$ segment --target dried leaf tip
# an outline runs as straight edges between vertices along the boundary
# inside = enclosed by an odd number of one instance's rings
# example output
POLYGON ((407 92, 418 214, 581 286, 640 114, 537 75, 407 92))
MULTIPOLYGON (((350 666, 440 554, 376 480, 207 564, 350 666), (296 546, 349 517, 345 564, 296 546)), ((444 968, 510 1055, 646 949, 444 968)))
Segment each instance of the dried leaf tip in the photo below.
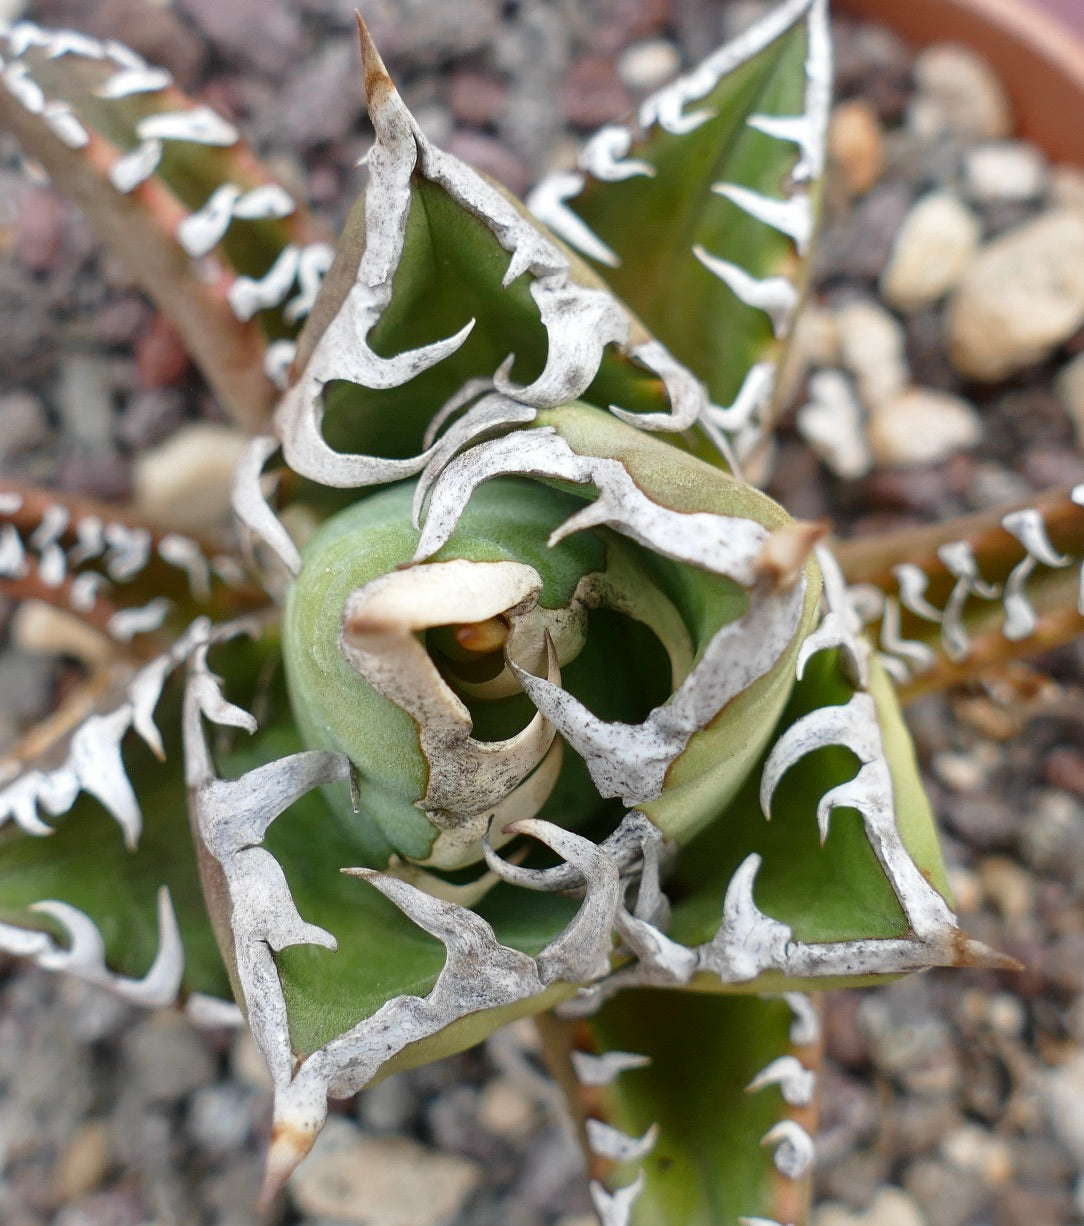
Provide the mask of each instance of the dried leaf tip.
POLYGON ((360 47, 364 71, 364 81, 367 104, 371 111, 382 104, 390 93, 394 92, 394 86, 365 22, 359 11, 355 10, 355 15, 358 28, 360 47))
POLYGON ((264 1176, 258 1202, 260 1210, 267 1210, 301 1162, 310 1152, 321 1129, 323 1121, 302 1124, 292 1121, 279 1121, 274 1124, 264 1170, 264 1176))
POLYGON ((955 956, 952 966, 1021 972, 1026 969, 1024 964, 1010 955, 997 950, 980 941, 958 932, 954 940, 955 956))
POLYGON ((790 589, 799 581, 806 562, 819 541, 827 535, 828 527, 824 522, 796 521, 770 533, 764 544, 754 566, 757 575, 767 579, 772 590, 778 592, 790 589))

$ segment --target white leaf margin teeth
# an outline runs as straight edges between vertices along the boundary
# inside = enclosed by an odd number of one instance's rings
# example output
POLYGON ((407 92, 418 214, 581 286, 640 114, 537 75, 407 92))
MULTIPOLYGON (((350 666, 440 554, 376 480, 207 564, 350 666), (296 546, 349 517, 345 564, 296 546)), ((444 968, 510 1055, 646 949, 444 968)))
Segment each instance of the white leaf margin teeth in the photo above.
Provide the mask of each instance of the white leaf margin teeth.
POLYGON ((536 819, 518 822, 517 831, 543 841, 579 870, 588 883, 583 903, 568 927, 534 958, 499 944, 488 922, 457 904, 433 897, 394 877, 370 870, 350 870, 389 897, 405 914, 445 944, 448 960, 427 997, 397 997, 297 1065, 292 1051, 284 994, 275 968, 274 951, 303 942, 336 949, 335 937, 299 916, 280 866, 261 845, 266 828, 293 800, 313 788, 348 776, 349 762, 343 755, 316 751, 295 754, 227 781, 217 777, 203 722, 255 730, 255 720, 225 699, 205 660, 210 643, 249 631, 241 622, 219 629, 191 653, 183 719, 187 778, 196 829, 205 848, 222 868, 231 905, 235 962, 252 1032, 270 1067, 276 1091, 276 1134, 268 1158, 267 1187, 278 1187, 307 1150, 326 1117, 328 1096, 348 1096, 367 1084, 392 1054, 473 1012, 527 1001, 558 985, 588 981, 608 973, 613 921, 622 890, 614 860, 586 839, 536 819))
POLYGON ((793 1055, 787 1054, 774 1060, 756 1075, 746 1088, 746 1092, 753 1093, 774 1085, 778 1085, 785 1103, 792 1107, 808 1106, 813 1100, 816 1086, 816 1073, 807 1068, 793 1055))
POLYGON ((323 388, 330 380, 345 380, 375 391, 401 386, 461 348, 476 321, 472 320, 450 337, 385 359, 367 341, 391 301, 393 279, 403 254, 413 175, 420 173, 482 222, 509 256, 504 286, 530 273, 529 288, 549 343, 543 371, 526 386, 512 382, 506 362, 492 375, 496 391, 534 408, 556 407, 577 399, 593 381, 609 345, 638 358, 661 376, 672 401, 673 414, 654 415, 647 428, 681 429, 707 410, 706 394, 659 343, 647 344, 629 312, 605 289, 572 281, 568 256, 498 191, 470 169, 428 142, 385 74, 375 49, 363 36, 363 52, 369 76, 381 83, 372 89, 371 116, 378 138, 368 158, 370 178, 366 193, 368 226, 365 245, 351 286, 281 406, 275 423, 287 463, 296 471, 332 486, 355 487, 411 477, 427 466, 429 452, 402 461, 333 451, 322 434, 323 388))
MULTIPOLYGON (((896 590, 887 594, 869 585, 847 589, 853 605, 863 605, 861 620, 868 624, 879 620, 880 662, 896 682, 904 685, 927 672, 936 664, 936 653, 922 642, 900 639, 900 608, 924 621, 941 626, 941 641, 946 657, 953 663, 965 661, 972 653, 972 642, 964 621, 965 608, 972 597, 987 601, 1000 600, 1002 608, 1001 634, 1009 643, 1027 640, 1038 628, 1039 616, 1027 591, 1027 583, 1037 568, 1062 569, 1074 565, 1078 567, 1078 612, 1084 615, 1084 567, 1078 557, 1060 553, 1051 542, 1043 509, 1032 505, 1003 514, 999 526, 1025 548, 1023 557, 1014 565, 1001 585, 986 582, 982 577, 971 542, 964 538, 939 545, 936 556, 956 581, 941 610, 925 596, 930 579, 920 566, 907 562, 895 564, 890 571, 896 590)), ((1084 484, 1069 491, 1069 501, 1084 506, 1084 484)))
POLYGON ((763 1146, 774 1146, 773 1162, 780 1174, 793 1181, 801 1180, 811 1169, 815 1160, 815 1146, 812 1136, 795 1120, 785 1119, 776 1124, 760 1141, 763 1146))
MULTIPOLYGON (((685 107, 705 97, 726 76, 757 55, 801 21, 807 30, 806 77, 803 114, 794 116, 753 115, 747 125, 775 140, 797 144, 799 157, 780 198, 769 197, 738 184, 717 183, 712 189, 758 220, 790 237, 801 255, 807 250, 813 230, 813 209, 808 187, 823 171, 828 118, 831 101, 831 49, 825 0, 788 0, 692 71, 656 92, 640 105, 638 129, 645 132, 656 124, 673 135, 684 136, 712 117, 708 110, 686 111, 685 107)), ((577 172, 559 171, 545 177, 527 198, 528 210, 580 253, 612 268, 620 265, 619 257, 568 204, 582 192, 589 176, 604 182, 654 174, 654 166, 635 159, 625 160, 635 140, 632 128, 613 124, 601 130, 581 152, 577 172)), ((797 304, 797 289, 783 277, 756 279, 734 264, 695 246, 692 254, 747 305, 768 314, 778 338, 789 333, 797 304)), ((707 408, 707 422, 728 432, 720 447, 728 461, 730 445, 740 440, 739 454, 748 454, 757 439, 743 424, 741 440, 736 439, 737 428, 722 419, 724 411, 707 408)), ((716 437, 706 422, 709 437, 716 437)))
POLYGON ((106 967, 104 941, 94 921, 84 912, 68 903, 57 900, 45 900, 31 905, 30 910, 49 916, 68 932, 70 945, 66 948, 58 944, 50 934, 0 922, 0 948, 15 956, 27 958, 42 969, 69 974, 84 982, 108 989, 133 1004, 149 1008, 164 1008, 176 1003, 184 968, 184 952, 179 928, 168 888, 159 888, 157 900, 158 928, 158 950, 148 972, 139 980, 115 974, 106 967))
POLYGON ((599 1181, 590 1181, 589 1191, 594 1207, 599 1216, 600 1226, 630 1226, 633 1207, 643 1188, 645 1181, 645 1175, 641 1171, 632 1183, 610 1192, 599 1181))
POLYGON ((599 1087, 610 1084, 623 1072, 650 1066, 651 1060, 645 1055, 628 1052, 614 1051, 595 1054, 573 1050, 570 1054, 573 1069, 578 1081, 583 1085, 590 1087, 599 1087))
POLYGON ((36 836, 52 835, 54 829, 41 819, 41 811, 55 817, 68 811, 83 791, 97 798, 117 822, 130 849, 137 847, 142 827, 142 813, 127 776, 122 757, 122 741, 129 729, 134 730, 156 755, 162 756, 161 738, 152 718, 166 680, 211 633, 209 620, 201 618, 195 621, 169 651, 138 670, 124 686, 123 697, 113 709, 88 716, 73 731, 64 763, 50 770, 24 769, 0 788, 0 825, 11 819, 26 833, 36 836))

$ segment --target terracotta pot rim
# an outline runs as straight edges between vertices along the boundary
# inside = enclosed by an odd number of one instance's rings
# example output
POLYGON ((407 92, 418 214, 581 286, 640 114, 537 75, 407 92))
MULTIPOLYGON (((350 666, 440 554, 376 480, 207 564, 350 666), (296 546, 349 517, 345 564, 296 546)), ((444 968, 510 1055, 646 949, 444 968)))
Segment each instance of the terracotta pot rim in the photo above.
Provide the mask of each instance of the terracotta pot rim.
POLYGON ((834 12, 877 20, 918 46, 940 41, 965 43, 981 53, 1004 81, 1013 101, 1021 134, 1038 143, 1054 158, 1084 164, 1084 39, 1061 20, 1025 0, 833 0, 834 12))

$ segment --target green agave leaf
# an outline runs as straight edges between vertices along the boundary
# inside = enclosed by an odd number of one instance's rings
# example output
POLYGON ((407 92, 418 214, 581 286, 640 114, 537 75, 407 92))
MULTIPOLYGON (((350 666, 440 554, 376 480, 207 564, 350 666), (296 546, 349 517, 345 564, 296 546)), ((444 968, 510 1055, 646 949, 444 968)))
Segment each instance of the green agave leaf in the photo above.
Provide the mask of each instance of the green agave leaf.
POLYGON ((830 57, 826 4, 819 0, 789 0, 690 73, 643 102, 634 124, 605 126, 583 149, 576 172, 551 175, 527 199, 533 212, 583 255, 674 355, 706 381, 712 401, 727 411, 711 415, 718 426, 740 432, 756 409, 770 401, 774 371, 807 279, 830 96, 830 57))
MULTIPOLYGON (((320 792, 311 792, 297 800, 270 829, 264 844, 282 867, 298 910, 307 920, 334 935, 336 950, 306 944, 287 947, 275 955, 286 1003, 292 1050, 301 1061, 376 1012, 397 996, 424 997, 432 990, 446 957, 445 949, 383 895, 342 870, 363 864, 372 853, 363 832, 320 792)), ((500 942, 534 956, 564 928, 578 904, 557 896, 529 895, 499 885, 475 909, 493 924, 500 942)), ((384 1069, 382 1074, 406 1065, 425 1062, 475 1044, 519 1013, 538 1011, 572 990, 568 988, 515 1009, 475 1015, 449 1033, 439 1033, 384 1069)), ((233 775, 301 749, 301 744, 289 730, 279 726, 238 742, 223 760, 223 768, 233 775)))
POLYGON ((1055 647, 1076 637, 1084 627, 1079 605, 1080 573, 1084 551, 1084 486, 1050 490, 1032 502, 983 511, 938 524, 874 537, 868 541, 838 542, 832 547, 849 583, 862 587, 868 605, 870 634, 877 639, 882 660, 906 698, 967 680, 994 664, 1055 647))
MULTIPOLYGON (((807 1166, 813 1150, 809 1133, 814 1073, 804 1067, 816 1060, 815 1048, 801 1047, 802 1072, 790 1036, 792 1010, 783 1000, 712 996, 664 991, 624 993, 585 1022, 600 1051, 647 1057, 642 1067, 627 1066, 601 1088, 601 1119, 633 1139, 655 1133, 654 1143, 644 1157, 620 1163, 606 1181, 612 1197, 642 1181, 632 1206, 629 1226, 732 1226, 752 1222, 800 1224, 806 1220, 810 1188, 807 1166), (788 1103, 772 1075, 780 1058, 790 1058, 786 1093, 800 1102, 788 1103), (770 1078, 758 1086, 757 1078, 767 1070, 770 1078)), ((605 1069, 605 1056, 594 1067, 605 1069)), ((594 1197, 604 1199, 598 1186, 594 1197)))
MULTIPOLYGON (((0 944, 31 957, 44 966, 108 985, 135 1003, 163 1006, 197 992, 217 997, 229 996, 228 981, 203 899, 187 816, 179 731, 180 681, 170 681, 154 715, 168 756, 162 763, 132 731, 117 745, 118 758, 146 817, 136 841, 114 810, 122 808, 124 784, 113 780, 109 736, 84 747, 97 760, 87 766, 98 782, 102 800, 82 792, 66 812, 52 819, 52 833, 35 825, 35 833, 11 823, 0 834, 0 944), (35 950, 32 932, 47 934, 45 947, 35 950), (104 946, 100 957, 93 948, 99 939, 104 946)), ((11 791, 0 789, 0 806, 6 807, 11 791)), ((35 803, 24 789, 23 804, 35 803)))
MULTIPOLYGON (((309 543, 285 608, 284 649, 293 705, 304 742, 311 748, 346 752, 358 773, 360 820, 371 832, 365 863, 382 865, 392 850, 422 861, 433 855, 437 829, 418 810, 440 764, 431 756, 455 754, 410 704, 418 701, 413 691, 396 698, 395 679, 381 681, 347 658, 342 647, 344 617, 353 593, 397 571, 399 586, 410 580, 412 558, 421 549, 431 570, 456 559, 514 564, 539 577, 538 607, 582 618, 587 597, 575 595, 595 575, 620 588, 638 620, 606 636, 586 629, 587 656, 575 640, 561 666, 576 665, 563 687, 580 698, 593 673, 611 677, 608 701, 588 707, 597 717, 637 724, 689 677, 721 627, 747 616, 751 638, 777 634, 761 672, 706 729, 697 730, 674 764, 661 799, 640 806, 668 836, 685 840, 722 810, 762 751, 792 684, 796 653, 814 619, 820 582, 811 563, 805 593, 782 631, 758 623, 744 588, 726 576, 661 555, 606 528, 575 533, 552 548, 546 542, 565 522, 589 509, 573 495, 537 481, 500 477, 453 496, 466 501, 453 533, 434 551, 410 520, 415 488, 407 484, 371 497, 330 519, 309 543), (630 628, 645 620, 679 641, 669 664, 630 628), (647 705, 617 698, 622 685, 637 680, 633 688, 655 693, 647 705), (614 649, 614 667, 597 669, 600 641, 614 649)), ((655 508, 692 516, 739 516, 771 531, 791 523, 781 508, 756 490, 593 408, 573 405, 539 414, 537 427, 522 432, 523 447, 548 443, 551 429, 572 459, 600 457, 638 490, 644 514, 655 508)), ((516 685, 514 697, 467 702, 476 736, 488 741, 514 736, 534 712, 516 685)), ((561 791, 565 807, 554 818, 567 828, 580 829, 583 816, 598 818, 597 793, 585 778, 577 801, 571 788, 561 791), (597 798, 586 810, 583 797, 597 798)), ((424 604, 419 625, 438 621, 454 591, 448 587, 443 601, 431 594, 411 598, 424 604)), ((413 640, 381 641, 383 652, 400 659, 399 674, 405 676, 413 640)), ((445 487, 437 482, 435 519, 445 520, 445 487)), ((583 775, 572 754, 566 754, 565 775, 583 775)), ((692 532, 697 520, 675 520, 674 532, 692 532)), ((450 705, 454 698, 443 689, 428 701, 450 705)), ((427 693, 438 683, 436 675, 418 676, 427 693)), ((496 609, 519 604, 520 596, 507 596, 496 609)), ((521 448, 509 448, 515 466, 521 448)), ((594 490, 574 486, 582 498, 594 490)), ((423 808, 446 807, 432 799, 423 808)))
POLYGON ((0 31, 7 89, 0 91, 0 125, 9 128, 60 189, 84 209, 99 233, 177 327, 224 405, 245 425, 253 429, 265 424, 277 385, 284 385, 299 324, 311 305, 333 252, 306 212, 246 148, 234 126, 206 106, 185 97, 164 70, 149 66, 120 43, 21 22, 0 31), (193 262, 214 253, 213 277, 206 264, 197 275, 193 262))
MULTIPOLYGON (((365 29, 361 28, 367 99, 376 139, 368 157, 369 185, 351 216, 298 351, 299 380, 280 411, 278 427, 288 465, 302 475, 329 486, 357 486, 394 478, 389 467, 360 463, 358 455, 407 461, 428 445, 427 429, 441 407, 464 392, 466 405, 479 381, 536 408, 554 407, 583 396, 604 408, 615 402, 624 411, 655 413, 657 428, 689 430, 705 407, 701 389, 591 271, 502 190, 428 142, 398 95, 365 29)), ((681 445, 707 447, 699 433, 681 445)), ((420 470, 419 461, 397 473, 404 478, 420 470)))
MULTIPOLYGON (((910 935, 911 927, 895 888, 876 855, 860 813, 847 808, 834 809, 824 844, 819 840, 817 810, 820 799, 855 777, 860 763, 853 753, 839 745, 812 751, 787 771, 771 799, 771 821, 765 821, 760 798, 760 771, 754 772, 725 815, 694 842, 681 860, 671 888, 675 901, 671 934, 688 945, 709 939, 719 923, 719 903, 739 866, 753 853, 762 859, 754 888, 758 907, 789 926, 797 940, 811 943, 901 939, 910 935)), ((892 783, 895 819, 901 842, 922 876, 951 904, 951 899, 931 811, 917 769, 913 749, 889 680, 875 669, 870 683, 892 783)), ((804 677, 797 683, 778 727, 784 730, 815 711, 845 705, 855 693, 839 667, 834 653, 822 652, 808 663, 804 677)), ((771 974, 747 986, 755 990, 778 990, 783 982, 771 974)), ((784 985, 811 989, 828 983, 803 981, 784 985)))
POLYGON ((326 1097, 349 1095, 393 1067, 430 1059, 472 1044, 515 1016, 549 1007, 568 995, 610 949, 609 927, 599 927, 595 914, 610 905, 618 887, 616 871, 597 899, 580 903, 557 895, 520 897, 511 887, 496 886, 472 912, 455 900, 477 901, 471 881, 429 880, 427 893, 411 884, 412 870, 389 865, 385 875, 362 868, 372 845, 346 805, 329 804, 316 785, 345 787, 346 760, 336 753, 299 751, 284 695, 278 684, 259 693, 263 730, 231 699, 252 694, 251 685, 222 689, 200 657, 193 664, 186 697, 185 738, 189 791, 208 900, 234 985, 276 1083, 276 1126, 268 1168, 269 1189, 277 1188, 311 1145, 326 1113, 326 1097), (214 765, 203 721, 218 725, 218 749, 214 765), (596 931, 583 964, 579 937, 585 926, 596 931))
MULTIPOLYGON (((799 647, 815 623, 821 588, 819 571, 812 559, 804 565, 806 588, 802 610, 790 638, 779 643, 774 664, 730 701, 711 724, 693 736, 667 773, 666 788, 660 798, 638 806, 667 837, 683 842, 721 814, 754 767, 790 694, 799 647)), ((679 512, 742 516, 777 532, 794 523, 783 509, 755 488, 728 475, 705 469, 701 462, 653 437, 591 410, 574 405, 539 415, 539 426, 551 425, 575 452, 620 460, 638 489, 659 505, 679 512)), ((664 587, 673 594, 693 634, 698 658, 713 633, 737 615, 734 585, 700 570, 672 567, 664 587)))
POLYGON ((212 541, 155 527, 114 505, 41 488, 17 480, 0 478, 0 526, 4 553, 0 589, 14 599, 35 598, 69 610, 125 648, 136 659, 146 659, 180 638, 198 615, 220 622, 268 605, 268 596, 248 580, 241 560, 212 541))

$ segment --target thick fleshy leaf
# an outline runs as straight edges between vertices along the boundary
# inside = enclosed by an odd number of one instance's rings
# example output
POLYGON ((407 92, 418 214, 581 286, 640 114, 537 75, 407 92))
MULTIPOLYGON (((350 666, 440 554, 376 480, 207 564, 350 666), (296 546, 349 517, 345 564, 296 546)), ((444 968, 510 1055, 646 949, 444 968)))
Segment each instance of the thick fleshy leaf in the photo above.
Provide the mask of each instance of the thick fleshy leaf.
POLYGON ((653 428, 685 430, 697 423, 706 405, 702 388, 585 266, 498 187, 429 143, 404 105, 363 28, 368 106, 377 139, 367 158, 370 183, 348 222, 336 259, 299 347, 300 378, 279 412, 278 430, 288 465, 325 486, 354 487, 412 476, 423 468, 428 427, 441 407, 467 390, 461 406, 485 389, 501 392, 528 408, 551 408, 584 396, 601 406, 653 411, 653 428))
POLYGON ((53 183, 84 209, 102 237, 176 326, 225 407, 249 429, 265 424, 278 385, 283 386, 294 349, 292 339, 313 301, 333 251, 306 212, 245 147, 236 128, 210 108, 184 96, 164 70, 148 65, 122 44, 20 22, 0 31, 6 89, 0 90, 0 123, 18 137, 26 153, 45 169, 53 183), (195 264, 212 254, 214 265, 195 264))
POLYGON ((792 1010, 785 1001, 640 991, 613 1000, 586 1023, 600 1051, 647 1058, 640 1067, 597 1061, 575 1063, 578 1071, 605 1069, 600 1090, 600 1118, 621 1137, 655 1136, 648 1153, 615 1163, 605 1161, 606 1149, 591 1141, 612 1139, 587 1125, 587 1145, 610 1171, 605 1180, 607 1194, 598 1185, 592 1190, 597 1203, 616 1196, 639 1176, 642 1184, 632 1203, 627 1226, 738 1226, 752 1222, 795 1224, 804 1221, 809 1195, 815 1113, 812 1104, 818 1043, 794 1044, 792 1010))
POLYGON ((604 127, 585 147, 576 172, 551 175, 528 198, 533 211, 586 258, 674 355, 706 382, 713 403, 725 412, 712 414, 717 425, 740 438, 755 412, 771 402, 773 373, 806 283, 830 98, 830 56, 824 0, 791 0, 776 7, 734 42, 641 104, 636 123, 604 127))
POLYGON ((0 947, 31 956, 42 965, 109 986, 136 1003, 165 1006, 196 991, 218 997, 229 996, 228 981, 206 910, 187 818, 179 732, 179 682, 170 683, 154 717, 168 759, 161 763, 133 732, 124 737, 118 762, 140 804, 144 818, 135 848, 101 800, 83 792, 66 811, 47 819, 53 833, 33 834, 13 823, 0 832, 0 947), (35 930, 49 935, 44 948, 20 948, 35 930), (98 958, 93 950, 97 939, 103 944, 98 958))
POLYGON ((1029 503, 996 508, 942 523, 871 538, 836 543, 833 547, 887 670, 907 698, 964 681, 994 664, 1055 647, 1079 635, 1084 626, 1082 571, 1084 564, 1084 485, 1052 490, 1029 503))
MULTIPOLYGON (((284 948, 275 955, 286 1002, 293 1051, 302 1060, 378 1011, 395 997, 424 997, 432 990, 447 955, 439 940, 425 932, 394 903, 364 881, 342 871, 365 863, 370 851, 364 833, 317 791, 299 798, 270 829, 264 845, 283 867, 293 900, 304 919, 334 935, 337 949, 305 944, 284 948)), ((558 934, 576 911, 576 901, 497 887, 475 909, 492 923, 500 943, 535 956, 558 934)), ((438 1033, 432 1042, 414 1048, 399 1064, 423 1063, 449 1051, 473 1045, 516 1013, 474 1019, 451 1036, 438 1033)), ((232 772, 240 772, 269 757, 283 757, 301 747, 287 732, 273 730, 237 744, 223 764, 232 772)), ((535 1001, 524 1010, 534 1012, 547 1002, 535 1001)))
MULTIPOLYGON (((789 766, 770 800, 771 821, 764 820, 757 771, 723 817, 690 846, 670 887, 675 899, 671 935, 686 943, 710 940, 718 925, 721 900, 741 865, 753 854, 761 859, 753 887, 757 908, 788 927, 797 941, 814 944, 862 941, 886 941, 884 973, 892 973, 892 954, 887 943, 909 938, 913 930, 895 887, 879 860, 860 812, 841 793, 837 809, 818 814, 822 799, 856 780, 860 764, 853 752, 841 745, 827 743, 789 766), (821 842, 819 817, 827 823, 827 837, 821 842)), ((894 820, 902 847, 914 861, 914 874, 931 883, 942 898, 950 898, 930 809, 915 764, 913 751, 888 680, 876 672, 872 680, 873 708, 864 718, 878 721, 891 779, 894 820)), ((843 711, 855 692, 838 669, 833 653, 825 653, 808 663, 805 676, 797 684, 778 727, 783 731, 826 710, 843 711)), ((759 987, 780 987, 780 979, 770 972, 759 987)), ((805 980, 787 986, 814 986, 805 980)), ((868 962, 858 974, 870 974, 868 962)))

